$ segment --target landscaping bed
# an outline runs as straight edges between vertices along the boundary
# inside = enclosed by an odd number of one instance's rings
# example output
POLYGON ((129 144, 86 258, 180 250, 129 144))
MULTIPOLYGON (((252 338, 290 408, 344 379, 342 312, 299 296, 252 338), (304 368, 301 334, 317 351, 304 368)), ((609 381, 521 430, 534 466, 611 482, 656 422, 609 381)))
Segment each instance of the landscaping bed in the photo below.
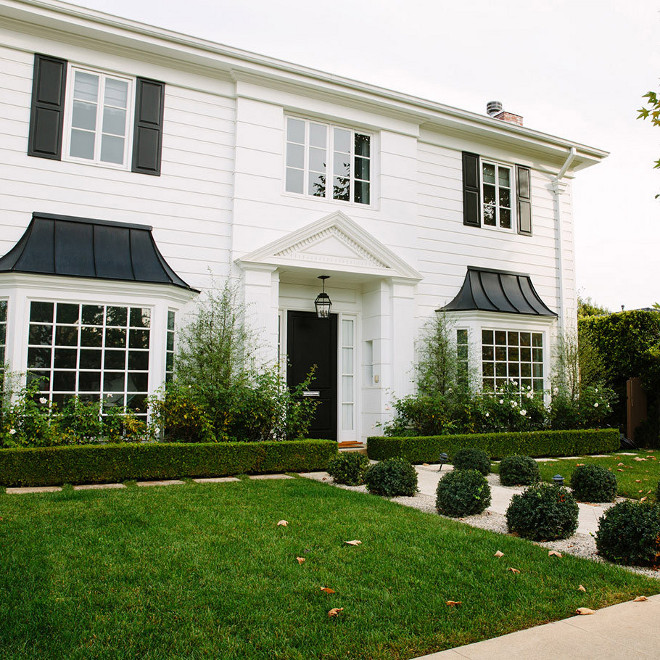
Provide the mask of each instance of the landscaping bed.
POLYGON ((365 658, 408 658, 485 639, 572 615, 577 607, 598 608, 660 591, 659 583, 616 567, 570 557, 548 558, 547 550, 522 540, 494 534, 397 505, 389 501, 301 479, 204 485, 190 484, 160 488, 107 491, 65 491, 43 495, 0 495, 0 656, 16 658, 162 657, 365 658), (327 616, 331 608, 343 608, 336 617, 327 616), (361 546, 345 545, 346 540, 361 540, 361 546))
POLYGON ((643 450, 638 452, 627 452, 627 454, 613 454, 607 457, 581 457, 577 459, 565 459, 549 462, 540 462, 539 466, 542 480, 552 482, 552 477, 559 472, 564 477, 566 483, 570 483, 570 477, 578 464, 592 464, 601 466, 611 471, 616 477, 618 484, 617 492, 619 496, 638 500, 644 497, 649 501, 655 501, 658 484, 660 480, 660 451, 643 450))

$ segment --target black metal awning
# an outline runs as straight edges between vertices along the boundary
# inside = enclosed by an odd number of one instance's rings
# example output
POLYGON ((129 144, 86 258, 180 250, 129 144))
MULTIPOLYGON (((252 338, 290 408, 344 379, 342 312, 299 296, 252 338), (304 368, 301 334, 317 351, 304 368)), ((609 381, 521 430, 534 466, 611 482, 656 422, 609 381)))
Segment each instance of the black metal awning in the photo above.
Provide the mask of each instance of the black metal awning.
POLYGON ((194 290, 176 274, 164 259, 155 243, 150 226, 34 212, 30 223, 22 237, 7 254, 0 258, 0 272, 12 272, 92 278, 146 283, 167 284, 190 290, 194 290))
POLYGON ((537 316, 555 317, 558 315, 548 308, 536 292, 529 275, 513 272, 479 268, 469 266, 462 286, 456 297, 449 303, 437 311, 465 311, 469 310, 532 315, 537 316))

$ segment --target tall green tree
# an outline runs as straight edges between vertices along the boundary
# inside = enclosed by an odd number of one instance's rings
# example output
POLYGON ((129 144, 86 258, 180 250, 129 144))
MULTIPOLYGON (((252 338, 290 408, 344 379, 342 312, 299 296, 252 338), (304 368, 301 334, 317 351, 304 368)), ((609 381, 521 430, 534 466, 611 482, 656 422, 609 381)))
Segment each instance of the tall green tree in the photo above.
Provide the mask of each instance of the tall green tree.
MULTIPOLYGON (((641 97, 646 99, 645 103, 638 111, 638 119, 649 120, 652 125, 660 127, 660 99, 657 92, 649 91, 641 97)), ((654 168, 660 169, 660 157, 654 164, 654 168)), ((660 193, 655 195, 656 199, 660 197, 660 193)))

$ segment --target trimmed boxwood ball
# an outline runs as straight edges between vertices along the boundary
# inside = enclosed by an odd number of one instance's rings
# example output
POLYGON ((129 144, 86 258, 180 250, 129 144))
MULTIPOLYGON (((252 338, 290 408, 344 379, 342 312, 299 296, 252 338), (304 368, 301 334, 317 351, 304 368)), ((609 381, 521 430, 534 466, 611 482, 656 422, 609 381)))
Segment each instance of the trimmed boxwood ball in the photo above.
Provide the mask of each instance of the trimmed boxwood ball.
POLYGON ((601 466, 586 464, 577 466, 572 475, 570 483, 574 497, 579 501, 599 503, 600 502, 614 502, 617 490, 617 481, 614 474, 601 466))
POLYGON ((491 492, 489 484, 483 475, 478 470, 454 470, 448 473, 439 481, 436 493, 436 507, 439 513, 452 517, 462 517, 482 513, 489 505, 491 501, 491 492))
POLYGON ((457 451, 454 455, 452 461, 455 470, 474 469, 478 471, 483 475, 489 475, 491 466, 490 459, 487 453, 482 450, 474 448, 467 448, 457 451))
POLYGON ((500 483, 505 486, 517 486, 522 485, 527 486, 532 485, 540 481, 540 471, 537 463, 532 457, 521 455, 510 455, 503 458, 500 464, 499 469, 500 483))
POLYGON ((521 494, 514 495, 506 512, 508 530, 520 536, 534 541, 562 539, 569 537, 576 531, 578 524, 578 505, 570 492, 565 488, 547 484, 539 484, 530 487, 521 494))
POLYGON ((364 474, 369 466, 369 460, 365 455, 355 452, 345 452, 340 454, 330 461, 327 472, 333 477, 334 482, 347 485, 354 486, 361 485, 364 481, 364 474))
POLYGON ((660 506, 641 502, 624 501, 617 504, 608 509, 601 518, 596 536, 596 546, 599 554, 610 561, 621 564, 660 566, 660 506))
POLYGON ((405 459, 399 458, 391 458, 372 465, 365 472, 364 479, 367 489, 370 493, 387 497, 404 496, 412 496, 416 493, 418 480, 417 473, 413 465, 405 459))

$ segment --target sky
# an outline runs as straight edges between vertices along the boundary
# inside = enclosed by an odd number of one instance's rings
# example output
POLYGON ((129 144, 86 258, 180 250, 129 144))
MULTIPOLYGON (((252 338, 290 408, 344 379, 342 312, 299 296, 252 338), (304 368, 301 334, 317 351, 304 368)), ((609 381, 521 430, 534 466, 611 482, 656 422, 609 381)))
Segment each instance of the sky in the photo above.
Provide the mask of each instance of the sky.
POLYGON ((660 0, 406 0, 334 0, 330 3, 313 3, 308 0, 189 0, 180 3, 149 0, 75 0, 80 5, 396 90, 484 115, 487 101, 500 100, 506 110, 524 116, 524 126, 611 152, 607 160, 577 174, 573 187, 578 293, 613 311, 646 307, 660 301, 660 196, 660 170, 652 167, 660 157, 660 128, 636 118, 647 90, 660 91, 660 0))

